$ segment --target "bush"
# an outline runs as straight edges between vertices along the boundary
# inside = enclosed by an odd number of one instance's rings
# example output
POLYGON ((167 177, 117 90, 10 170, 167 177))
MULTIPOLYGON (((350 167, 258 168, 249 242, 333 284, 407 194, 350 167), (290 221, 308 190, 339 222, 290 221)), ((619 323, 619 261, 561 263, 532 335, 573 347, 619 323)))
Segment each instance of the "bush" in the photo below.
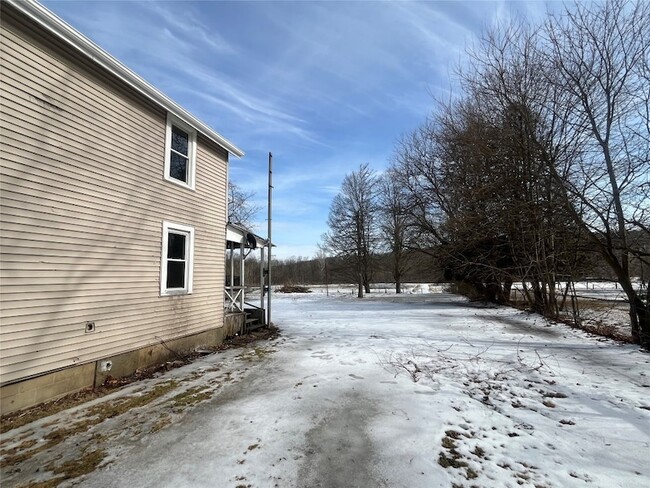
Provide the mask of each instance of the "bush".
POLYGON ((276 292, 285 293, 311 293, 310 289, 304 286, 286 284, 281 287, 275 289, 276 292))

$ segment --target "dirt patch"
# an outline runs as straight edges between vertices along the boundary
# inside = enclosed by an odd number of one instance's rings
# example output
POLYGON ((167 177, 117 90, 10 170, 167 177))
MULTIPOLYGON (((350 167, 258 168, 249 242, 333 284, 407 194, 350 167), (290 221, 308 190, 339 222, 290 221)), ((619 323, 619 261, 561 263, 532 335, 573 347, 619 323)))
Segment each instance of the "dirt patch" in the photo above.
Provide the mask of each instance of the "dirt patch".
POLYGON ((101 386, 85 389, 58 399, 0 417, 0 435, 32 422, 104 396, 122 387, 144 379, 152 378, 157 373, 177 368, 185 365, 200 357, 223 350, 244 347, 255 342, 265 340, 273 340, 280 336, 278 327, 271 326, 255 330, 249 334, 226 339, 221 345, 211 348, 205 349, 182 356, 175 360, 140 369, 128 377, 119 378, 107 377, 105 381, 101 386))
POLYGON ((274 290, 275 292, 284 293, 311 293, 311 291, 308 287, 297 285, 290 285, 286 284, 281 287, 274 290))
POLYGON ((247 334, 233 337, 226 340, 220 345, 213 349, 217 351, 243 347, 255 342, 265 340, 276 340, 280 335, 280 329, 272 325, 270 326, 254 330, 247 334))

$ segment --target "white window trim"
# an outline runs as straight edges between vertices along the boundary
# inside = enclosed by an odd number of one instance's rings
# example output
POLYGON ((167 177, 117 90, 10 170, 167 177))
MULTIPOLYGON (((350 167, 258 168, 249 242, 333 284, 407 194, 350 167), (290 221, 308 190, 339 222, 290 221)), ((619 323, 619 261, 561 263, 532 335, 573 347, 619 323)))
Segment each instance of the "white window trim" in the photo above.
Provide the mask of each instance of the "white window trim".
POLYGON ((170 182, 190 190, 195 190, 196 155, 197 135, 197 130, 183 122, 172 114, 168 112, 166 126, 165 151, 164 179, 170 182), (170 174, 170 164, 172 125, 176 126, 188 133, 189 137, 188 144, 188 182, 186 183, 171 177, 170 174))
POLYGON ((194 247, 194 239, 195 231, 194 227, 189 226, 166 221, 164 221, 162 231, 161 265, 160 278, 160 296, 168 296, 192 294, 193 288, 194 247), (187 234, 186 245, 186 257, 187 265, 185 271, 185 288, 177 288, 169 289, 166 287, 167 277, 168 234, 174 231, 187 234))

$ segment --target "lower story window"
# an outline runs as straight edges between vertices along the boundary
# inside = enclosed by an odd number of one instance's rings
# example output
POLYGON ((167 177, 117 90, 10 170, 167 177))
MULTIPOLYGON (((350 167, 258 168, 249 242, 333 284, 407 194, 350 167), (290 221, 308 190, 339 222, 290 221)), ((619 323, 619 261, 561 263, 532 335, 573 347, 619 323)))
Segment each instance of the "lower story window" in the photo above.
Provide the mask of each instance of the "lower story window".
POLYGON ((161 296, 187 294, 192 293, 194 232, 194 228, 189 226, 167 222, 163 222, 162 248, 161 271, 161 296))

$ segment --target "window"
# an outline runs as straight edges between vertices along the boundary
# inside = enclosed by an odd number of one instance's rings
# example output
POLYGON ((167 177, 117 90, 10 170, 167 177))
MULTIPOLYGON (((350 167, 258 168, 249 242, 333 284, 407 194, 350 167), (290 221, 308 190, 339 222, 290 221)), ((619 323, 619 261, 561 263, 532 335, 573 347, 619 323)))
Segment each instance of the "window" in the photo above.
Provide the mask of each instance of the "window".
POLYGON ((194 229, 195 228, 188 226, 163 221, 161 271, 160 292, 161 296, 188 294, 192 293, 193 267, 194 229))
POLYGON ((172 115, 168 113, 166 132, 165 161, 165 179, 190 189, 194 189, 195 160, 196 148, 196 131, 172 115))

